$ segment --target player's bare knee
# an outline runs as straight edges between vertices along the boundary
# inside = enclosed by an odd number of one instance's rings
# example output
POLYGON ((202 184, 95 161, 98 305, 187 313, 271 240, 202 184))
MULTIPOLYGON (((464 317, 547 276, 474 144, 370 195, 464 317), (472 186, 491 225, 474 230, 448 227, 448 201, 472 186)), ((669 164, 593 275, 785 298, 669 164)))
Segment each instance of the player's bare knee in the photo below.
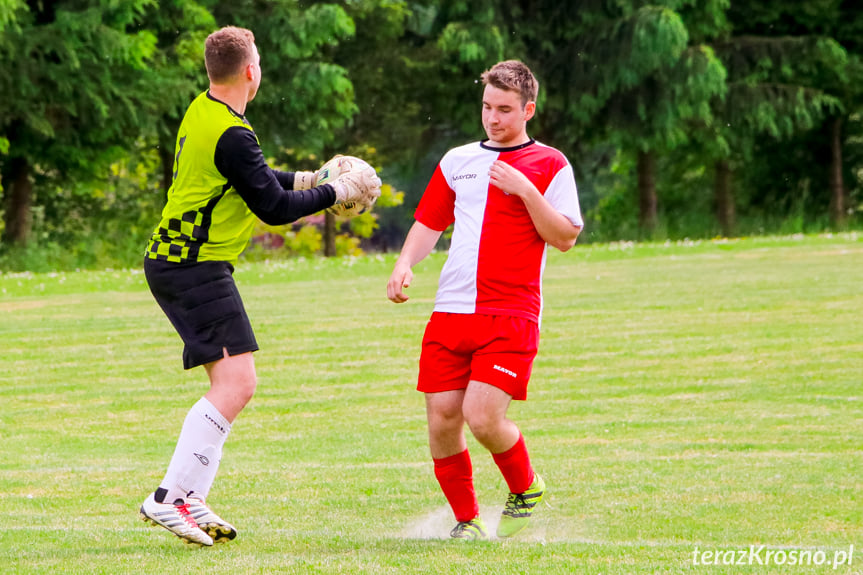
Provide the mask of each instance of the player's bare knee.
POLYGON ((238 394, 244 405, 250 401, 254 395, 257 385, 257 380, 255 376, 242 379, 238 386, 238 394))
POLYGON ((499 428, 499 422, 492 415, 482 411, 475 411, 477 412, 466 413, 465 418, 472 434, 480 443, 484 443, 488 440, 493 439, 496 435, 499 428))
POLYGON ((460 410, 436 410, 428 413, 428 422, 430 433, 442 436, 448 435, 460 431, 464 424, 464 420, 460 410))

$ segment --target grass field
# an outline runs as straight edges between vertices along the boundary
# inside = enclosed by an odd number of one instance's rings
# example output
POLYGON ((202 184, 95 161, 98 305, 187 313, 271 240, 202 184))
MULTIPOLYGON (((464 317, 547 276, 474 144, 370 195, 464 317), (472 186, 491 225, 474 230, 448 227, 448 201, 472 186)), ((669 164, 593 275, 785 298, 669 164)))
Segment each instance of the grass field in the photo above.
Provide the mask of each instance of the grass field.
MULTIPOLYGON (((235 275, 258 335, 258 394, 235 423, 209 503, 241 531, 237 541, 210 549, 188 549, 167 532, 139 521, 136 508, 163 476, 186 411, 206 390, 204 370, 181 371, 179 340, 149 294, 139 270, 32 275, 0 273, 0 573, 345 573, 398 574, 863 573, 863 237, 845 235, 670 244, 588 246, 550 255, 546 276, 543 337, 527 402, 514 404, 510 412, 526 436, 535 466, 550 488, 529 530, 514 540, 467 543, 446 538, 454 522, 433 477, 426 441, 423 399, 414 389, 421 334, 432 305, 443 254, 436 254, 417 266, 411 301, 399 307, 386 301, 385 287, 395 256, 240 264, 235 275)), ((508 491, 489 457, 471 440, 478 493, 485 518, 494 523, 508 491)))

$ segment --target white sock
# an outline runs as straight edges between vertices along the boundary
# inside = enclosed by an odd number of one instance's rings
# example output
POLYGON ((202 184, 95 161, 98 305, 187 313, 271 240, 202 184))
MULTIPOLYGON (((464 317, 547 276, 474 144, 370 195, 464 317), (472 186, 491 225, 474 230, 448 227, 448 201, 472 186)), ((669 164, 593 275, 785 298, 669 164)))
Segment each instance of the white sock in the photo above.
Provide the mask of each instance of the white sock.
POLYGON ((213 483, 221 460, 222 448, 231 428, 231 423, 205 398, 201 398, 190 410, 186 416, 173 456, 160 487, 168 491, 163 502, 171 503, 178 499, 184 499, 193 491, 201 500, 206 498, 213 483))

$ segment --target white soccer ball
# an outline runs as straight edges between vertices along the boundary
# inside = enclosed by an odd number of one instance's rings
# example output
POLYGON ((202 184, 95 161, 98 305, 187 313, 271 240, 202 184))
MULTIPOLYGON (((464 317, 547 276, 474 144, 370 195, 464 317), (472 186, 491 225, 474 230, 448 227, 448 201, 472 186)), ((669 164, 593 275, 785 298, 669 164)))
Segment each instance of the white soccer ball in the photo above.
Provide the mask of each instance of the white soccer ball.
MULTIPOLYGON (((333 158, 324 164, 318 172, 317 185, 331 183, 343 173, 358 172, 365 170, 375 170, 372 166, 360 158, 349 156, 340 155, 333 158)), ((340 217, 341 216, 352 217, 361 214, 367 207, 359 202, 347 202, 342 204, 336 204, 326 210, 340 217)))

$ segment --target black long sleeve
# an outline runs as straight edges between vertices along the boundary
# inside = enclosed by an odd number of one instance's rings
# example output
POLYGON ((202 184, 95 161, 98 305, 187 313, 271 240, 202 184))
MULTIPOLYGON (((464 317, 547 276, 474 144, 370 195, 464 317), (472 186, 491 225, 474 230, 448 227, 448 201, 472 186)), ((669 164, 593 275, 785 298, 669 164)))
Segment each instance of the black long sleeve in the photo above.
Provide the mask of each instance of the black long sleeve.
POLYGON ((295 179, 294 172, 286 172, 274 169, 272 171, 280 185, 286 190, 294 190, 294 181, 295 179))
POLYGON ((292 222, 302 217, 313 214, 333 205, 336 199, 335 190, 328 184, 305 190, 292 190, 293 182, 293 173, 272 170, 267 164, 255 135, 251 130, 240 127, 232 127, 225 131, 217 143, 214 160, 217 169, 237 191, 253 213, 268 225, 279 225, 292 222))

